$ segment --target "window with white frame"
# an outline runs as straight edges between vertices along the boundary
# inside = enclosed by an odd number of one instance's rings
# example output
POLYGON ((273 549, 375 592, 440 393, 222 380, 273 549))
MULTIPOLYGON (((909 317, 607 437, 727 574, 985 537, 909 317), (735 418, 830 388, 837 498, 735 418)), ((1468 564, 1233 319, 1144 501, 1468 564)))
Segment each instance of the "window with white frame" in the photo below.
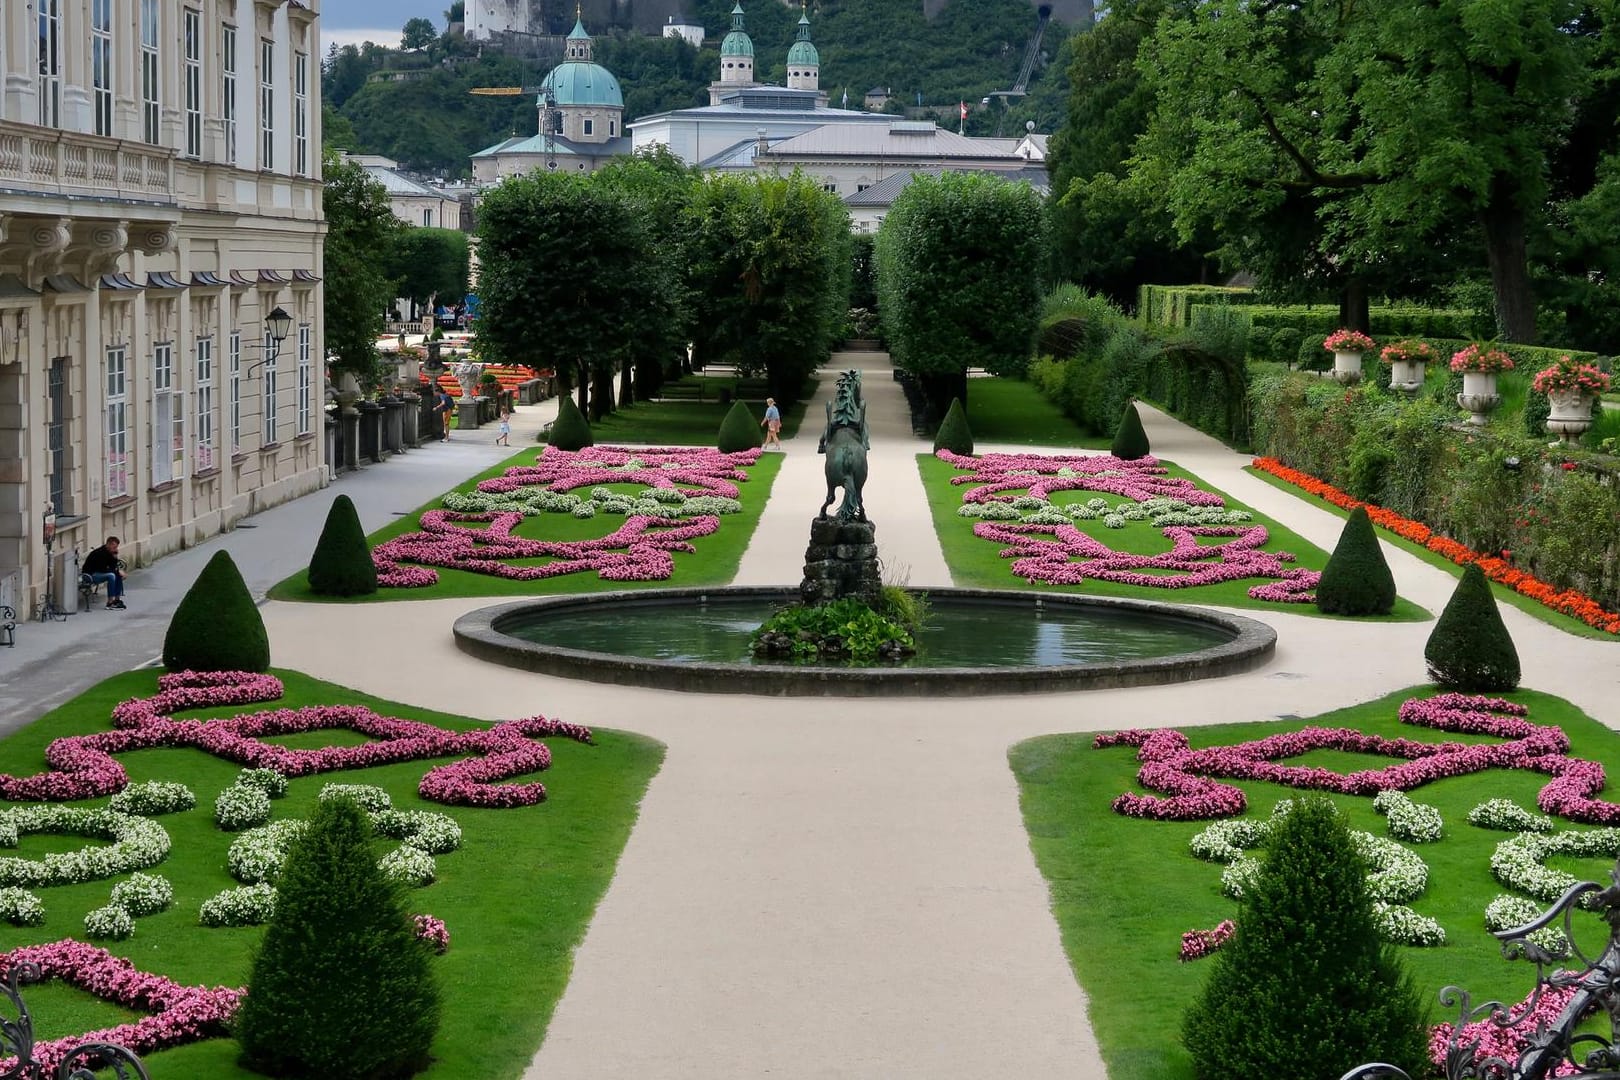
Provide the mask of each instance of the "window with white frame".
POLYGON ((430 208, 423 210, 423 221, 422 223, 424 227, 432 227, 434 223, 433 220, 433 210, 430 208))
POLYGON ((93 128, 95 135, 113 136, 113 50, 111 14, 112 0, 91 0, 91 58, 93 128))
POLYGON ((151 437, 151 461, 152 483, 155 487, 184 477, 184 446, 183 400, 176 384, 173 343, 165 342, 153 345, 153 407, 151 437))
POLYGON ((200 157, 202 153, 202 73, 201 12, 187 7, 183 13, 184 80, 183 85, 185 120, 185 154, 192 157, 200 157))
POLYGON ((121 498, 129 495, 128 410, 127 347, 122 344, 107 348, 105 366, 106 392, 105 455, 104 460, 105 478, 105 498, 109 500, 121 498))
POLYGON ((309 175, 308 114, 308 55, 298 51, 294 57, 294 89, 293 112, 294 136, 294 165, 296 174, 302 176, 309 175))
POLYGON ((308 324, 301 324, 298 328, 297 382, 297 434, 303 435, 311 433, 313 424, 313 388, 312 327, 308 324))
POLYGON ((263 392, 261 448, 277 444, 277 374, 275 352, 277 345, 267 330, 263 335, 262 344, 264 360, 262 366, 263 392))
POLYGON ((229 428, 230 442, 233 454, 242 452, 242 336, 240 331, 233 331, 228 338, 229 392, 229 428))
POLYGON ((40 125, 48 127, 59 127, 61 118, 61 79, 62 75, 61 10, 62 0, 36 0, 37 25, 38 117, 40 125))
POLYGON ((259 73, 260 99, 259 115, 261 136, 261 156, 258 167, 263 171, 274 168, 274 42, 261 39, 260 69, 259 73))
POLYGON ((216 468, 214 440, 214 382, 213 337, 203 336, 196 339, 196 360, 195 381, 197 398, 196 411, 196 467, 199 472, 216 468))
POLYGON ((237 160, 237 27, 228 24, 223 26, 221 58, 222 84, 222 113, 225 141, 225 162, 235 164, 237 160))
POLYGON ((141 0, 140 15, 141 49, 140 47, 142 137, 146 143, 160 144, 160 95, 159 38, 159 0, 141 0))

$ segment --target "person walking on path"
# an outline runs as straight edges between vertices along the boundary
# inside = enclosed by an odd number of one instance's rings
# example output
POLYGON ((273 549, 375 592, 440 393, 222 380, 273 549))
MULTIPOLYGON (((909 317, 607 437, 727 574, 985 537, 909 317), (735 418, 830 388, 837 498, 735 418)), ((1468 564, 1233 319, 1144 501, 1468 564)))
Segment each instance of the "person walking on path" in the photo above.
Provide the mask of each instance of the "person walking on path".
POLYGON ((509 446, 509 438, 511 429, 510 420, 510 412, 504 410, 500 416, 498 428, 498 436, 495 442, 496 445, 505 446, 509 446))
POLYGON ((441 387, 438 392, 438 402, 433 411, 443 413, 443 432, 441 441, 449 441, 452 417, 454 413, 455 403, 449 393, 441 387))
POLYGON ((766 430, 766 435, 762 448, 768 448, 774 444, 780 451, 782 447, 779 437, 781 426, 781 418, 779 410, 773 398, 767 397, 766 402, 766 408, 762 424, 766 430))
POLYGON ((98 584, 106 584, 107 608, 121 610, 127 608, 123 600, 123 581, 126 574, 118 557, 120 542, 117 536, 109 536, 104 545, 90 552, 81 567, 81 575, 98 584))

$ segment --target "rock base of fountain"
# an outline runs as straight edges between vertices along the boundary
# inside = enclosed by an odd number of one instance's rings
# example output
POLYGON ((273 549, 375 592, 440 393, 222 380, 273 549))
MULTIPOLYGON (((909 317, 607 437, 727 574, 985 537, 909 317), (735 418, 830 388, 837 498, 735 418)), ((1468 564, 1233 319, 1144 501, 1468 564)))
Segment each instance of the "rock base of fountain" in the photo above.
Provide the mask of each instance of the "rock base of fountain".
POLYGON ((853 596, 875 607, 881 598, 882 581, 875 540, 875 526, 872 522, 843 521, 833 518, 817 518, 811 523, 810 540, 805 557, 804 575, 800 588, 801 600, 807 604, 819 604, 853 596))

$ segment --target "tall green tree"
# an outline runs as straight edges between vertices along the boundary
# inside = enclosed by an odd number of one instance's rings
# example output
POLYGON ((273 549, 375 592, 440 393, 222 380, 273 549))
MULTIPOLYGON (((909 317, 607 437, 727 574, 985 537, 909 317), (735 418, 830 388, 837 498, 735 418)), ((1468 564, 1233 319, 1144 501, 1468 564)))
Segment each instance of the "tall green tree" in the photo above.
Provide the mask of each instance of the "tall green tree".
POLYGON ((1045 217, 1040 198, 1026 183, 1011 183, 979 173, 947 173, 939 177, 917 176, 894 202, 879 231, 876 248, 878 305, 888 343, 898 365, 917 375, 940 416, 954 396, 968 404, 966 371, 977 366, 996 374, 1020 374, 1028 364, 1038 324, 1047 260, 1045 217))
POLYGON ((397 283, 397 295, 419 303, 435 300, 441 305, 455 305, 468 292, 469 254, 466 235, 458 230, 437 228, 407 227, 398 232, 387 262, 387 270, 397 283))
POLYGON ((403 26, 401 46, 403 50, 419 50, 427 47, 437 40, 438 34, 432 22, 426 18, 417 17, 409 19, 403 26))
POLYGON ((327 149, 323 154, 323 203, 327 224, 323 265, 326 344, 333 370, 350 372, 368 386, 378 379, 377 340, 383 330, 385 309, 394 296, 394 283, 384 264, 404 225, 394 216, 386 190, 358 165, 327 149))

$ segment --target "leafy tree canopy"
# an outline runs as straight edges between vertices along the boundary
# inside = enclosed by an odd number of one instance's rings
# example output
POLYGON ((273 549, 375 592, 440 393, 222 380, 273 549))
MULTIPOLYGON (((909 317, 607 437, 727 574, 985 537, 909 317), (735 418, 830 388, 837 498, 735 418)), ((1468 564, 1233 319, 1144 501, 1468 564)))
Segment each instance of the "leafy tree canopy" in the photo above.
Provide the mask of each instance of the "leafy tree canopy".
POLYGON ((437 40, 438 34, 432 22, 425 18, 410 18, 403 26, 401 48, 407 50, 421 50, 437 40))
POLYGON ((384 263, 404 225, 393 215, 386 190, 359 166, 329 150, 323 152, 324 207, 327 220, 323 267, 326 343, 333 369, 352 372, 365 381, 373 381, 377 373, 376 341, 383 328, 385 307, 395 297, 393 281, 384 263))
POLYGON ((387 264, 387 272, 397 283, 397 295, 422 303, 436 297, 439 304, 454 305, 466 294, 469 274, 469 255, 466 235, 458 230, 434 228, 407 227, 397 232, 387 264))

